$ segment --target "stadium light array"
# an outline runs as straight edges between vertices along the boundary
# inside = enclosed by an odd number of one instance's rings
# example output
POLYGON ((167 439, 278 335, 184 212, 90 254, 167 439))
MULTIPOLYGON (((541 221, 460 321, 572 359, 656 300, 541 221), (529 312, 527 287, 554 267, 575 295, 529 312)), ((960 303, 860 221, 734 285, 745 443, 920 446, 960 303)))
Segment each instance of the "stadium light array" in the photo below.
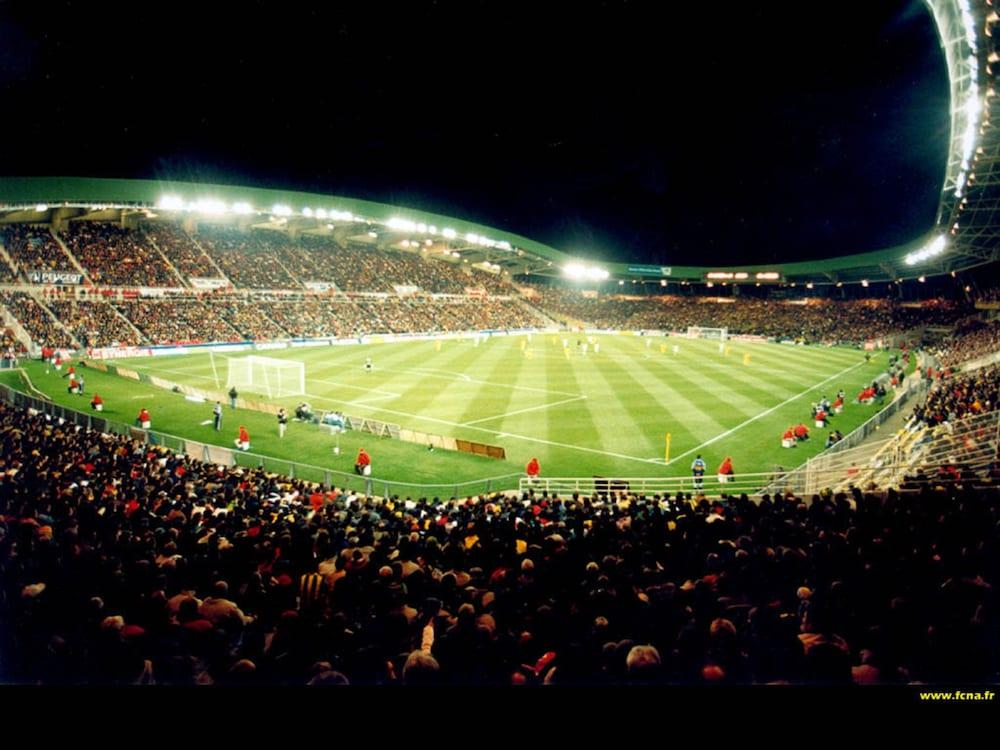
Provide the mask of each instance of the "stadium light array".
POLYGON ((157 203, 157 208, 164 210, 177 211, 185 209, 185 202, 178 196, 171 195, 162 196, 157 203))
POLYGON ((233 204, 232 209, 233 213, 240 215, 248 215, 253 213, 255 211, 249 202, 241 201, 233 204))
POLYGON ((866 279, 865 279, 861 281, 862 288, 863 287, 867 288, 869 285, 869 281, 866 279))
POLYGON ((563 274, 568 278, 575 280, 580 280, 599 281, 606 280, 609 276, 609 272, 605 269, 594 266, 586 266, 576 263, 570 263, 563 268, 563 274))
POLYGON ((456 230, 449 228, 442 229, 442 234, 445 238, 450 239, 454 239, 458 236, 456 230))
POLYGON ((35 212, 43 212, 47 210, 48 210, 48 205, 43 203, 40 203, 35 205, 35 212))
POLYGON ((939 235, 918 251, 911 252, 904 257, 904 262, 911 266, 942 254, 946 246, 947 241, 945 235, 939 235))
POLYGON ((308 218, 312 218, 314 214, 313 210, 309 207, 304 207, 301 212, 303 216, 308 218))
POLYGON ((386 222, 386 226, 391 229, 401 231, 415 232, 417 227, 415 222, 397 217, 393 217, 386 222))
POLYGON ((282 204, 276 204, 272 206, 271 213, 276 216, 282 217, 286 217, 292 215, 292 210, 289 206, 282 204))
POLYGON ((214 215, 220 215, 227 213, 227 207, 225 202, 217 199, 207 198, 202 198, 191 203, 189 209, 203 214, 214 215))

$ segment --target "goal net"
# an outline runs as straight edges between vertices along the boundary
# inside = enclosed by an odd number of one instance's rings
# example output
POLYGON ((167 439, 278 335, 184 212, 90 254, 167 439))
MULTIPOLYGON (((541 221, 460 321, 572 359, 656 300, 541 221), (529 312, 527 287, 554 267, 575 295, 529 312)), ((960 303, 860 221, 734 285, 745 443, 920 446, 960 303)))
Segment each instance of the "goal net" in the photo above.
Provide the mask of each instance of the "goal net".
POLYGON ((714 340, 725 342, 728 338, 728 328, 717 328, 693 326, 687 328, 687 338, 698 338, 714 340))
POLYGON ((253 355, 241 358, 229 360, 226 389, 234 387, 239 391, 246 391, 264 394, 269 398, 299 395, 305 394, 304 362, 265 357, 253 355))

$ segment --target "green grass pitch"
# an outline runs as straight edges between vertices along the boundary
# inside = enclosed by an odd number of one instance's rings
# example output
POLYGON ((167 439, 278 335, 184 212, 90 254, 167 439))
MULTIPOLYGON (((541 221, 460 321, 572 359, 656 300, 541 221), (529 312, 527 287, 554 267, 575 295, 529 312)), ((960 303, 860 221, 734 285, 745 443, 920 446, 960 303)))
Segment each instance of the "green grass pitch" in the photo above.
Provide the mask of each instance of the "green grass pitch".
MULTIPOLYGON (((702 453, 711 474, 726 455, 732 456, 737 473, 765 472, 799 465, 823 448, 826 432, 810 426, 810 404, 843 388, 847 393, 846 409, 830 423, 845 434, 871 416, 877 407, 850 403, 858 391, 888 366, 888 353, 876 353, 869 363, 858 349, 730 342, 728 355, 720 354, 718 341, 615 335, 596 336, 601 350, 583 353, 576 344, 587 337, 577 334, 534 334, 530 343, 522 336, 494 337, 475 347, 472 340, 428 341, 274 350, 257 354, 304 361, 307 395, 276 399, 292 412, 299 401, 308 400, 317 411, 332 410, 394 422, 406 428, 504 446, 507 461, 437 450, 351 431, 339 437, 340 455, 334 455, 335 438, 314 425, 290 422, 285 438, 279 440, 274 416, 225 407, 222 432, 213 431, 211 403, 195 404, 176 393, 87 369, 85 397, 66 394, 66 380, 34 361, 25 366, 35 386, 57 402, 87 412, 94 391, 106 401, 104 417, 132 424, 141 406, 150 410, 154 430, 231 448, 240 423, 250 429, 252 452, 351 473, 359 446, 370 452, 377 493, 392 481, 392 493, 445 496, 459 483, 520 473, 532 455, 540 460, 543 476, 651 477, 689 475, 694 453, 702 453), (779 438, 790 423, 809 423, 813 439, 794 449, 782 449, 779 438), (672 434, 671 464, 663 464, 665 434, 672 434), (373 373, 363 369, 366 357, 374 359, 373 373), (421 489, 416 484, 446 485, 421 489)), ((176 382, 216 389, 212 360, 206 352, 186 355, 120 361, 123 365, 176 382)), ((226 359, 216 353, 215 364, 224 387, 226 359)), ((493 481, 491 487, 516 487, 516 477, 493 481)), ((460 494, 485 490, 485 484, 458 489, 460 494)), ((226 354, 233 359, 253 353, 226 354)))

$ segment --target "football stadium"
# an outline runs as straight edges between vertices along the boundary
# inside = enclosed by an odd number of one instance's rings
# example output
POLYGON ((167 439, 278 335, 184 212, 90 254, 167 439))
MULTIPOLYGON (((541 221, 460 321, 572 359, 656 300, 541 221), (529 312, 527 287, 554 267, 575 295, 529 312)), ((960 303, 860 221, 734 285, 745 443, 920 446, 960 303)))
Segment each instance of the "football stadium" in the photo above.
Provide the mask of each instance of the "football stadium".
POLYGON ((1000 242, 1000 139, 993 124, 1000 17, 990 0, 927 0, 919 6, 936 31, 950 86, 946 169, 938 179, 936 220, 901 244, 788 262, 667 265, 584 255, 455 215, 278 185, 74 177, 0 177, 0 475, 1 681, 20 684, 415 685, 829 684, 946 685, 985 697, 1000 680, 996 586, 1000 517, 1000 242))

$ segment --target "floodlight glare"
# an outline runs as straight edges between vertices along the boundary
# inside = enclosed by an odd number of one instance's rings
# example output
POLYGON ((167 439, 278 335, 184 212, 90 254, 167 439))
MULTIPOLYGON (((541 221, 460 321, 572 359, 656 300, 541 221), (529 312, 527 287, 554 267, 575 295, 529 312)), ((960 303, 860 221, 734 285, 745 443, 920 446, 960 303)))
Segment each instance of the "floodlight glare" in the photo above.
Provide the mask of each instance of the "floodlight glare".
POLYGON ((202 198, 194 202, 191 206, 192 209, 204 214, 215 215, 225 214, 227 210, 226 203, 218 199, 202 198))
POLYGON ((915 265, 916 263, 924 261, 941 254, 944 250, 947 242, 945 235, 939 235, 920 250, 907 254, 904 258, 904 262, 908 265, 915 265))
POLYGON ((36 212, 43 212, 47 210, 48 210, 48 205, 43 203, 38 203, 40 204, 36 204, 35 209, 36 212))
POLYGON ((445 238, 450 239, 454 239, 458 236, 456 230, 449 228, 442 229, 442 234, 445 238))
POLYGON ((292 210, 289 206, 282 204, 276 204, 272 207, 271 211, 275 216, 284 217, 291 216, 292 210))
POLYGON ((385 224, 391 229, 411 232, 416 231, 417 226, 415 222, 397 217, 393 217, 385 224))
POLYGON ((247 215, 253 213, 253 208, 248 202, 242 201, 234 203, 232 207, 232 211, 236 214, 243 215, 247 215))
POLYGON ((304 207, 301 212, 304 217, 309 217, 310 219, 313 215, 313 210, 308 207, 304 207))
POLYGON ((169 195, 167 196, 162 196, 157 204, 157 208, 174 211, 183 210, 185 203, 179 196, 169 195))

